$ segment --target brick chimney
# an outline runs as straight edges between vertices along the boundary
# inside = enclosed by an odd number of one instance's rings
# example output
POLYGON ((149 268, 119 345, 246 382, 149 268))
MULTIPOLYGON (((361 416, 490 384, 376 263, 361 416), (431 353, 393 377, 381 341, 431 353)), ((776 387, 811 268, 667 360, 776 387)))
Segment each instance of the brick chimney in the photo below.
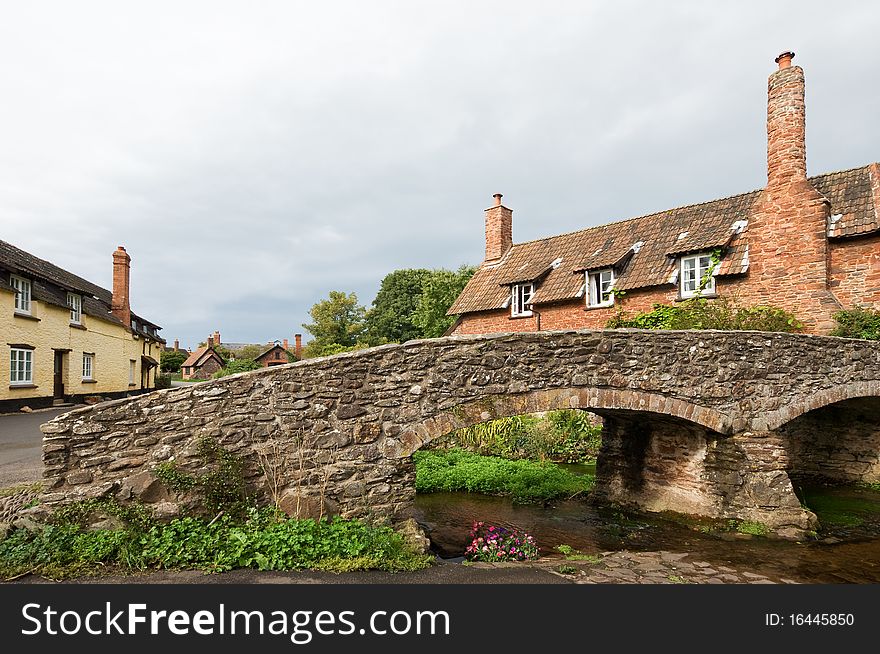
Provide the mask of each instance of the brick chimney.
POLYGON ((213 338, 214 342, 217 346, 221 345, 220 332, 215 330, 213 334, 213 338))
POLYGON ((123 246, 119 246, 113 253, 113 285, 111 307, 111 313, 119 319, 127 328, 131 328, 130 289, 130 257, 123 246))
POLYGON ((289 348, 289 342, 287 338, 284 338, 282 344, 283 348, 286 350, 290 349, 289 348))
POLYGON ((767 304, 783 308, 793 313, 805 324, 807 331, 827 334, 834 325, 832 314, 840 308, 830 289, 827 225, 830 215, 830 203, 810 183, 806 175, 805 130, 805 85, 803 69, 792 65, 793 52, 784 52, 775 59, 778 67, 768 79, 767 129, 767 162, 768 182, 754 206, 749 221, 747 235, 749 251, 749 299, 752 304, 767 304))
POLYGON ((502 194, 496 192, 494 196, 494 205, 485 210, 485 254, 484 263, 496 262, 502 258, 512 246, 512 210, 501 204, 502 194))
POLYGON ((213 335, 209 335, 207 338, 206 344, 207 348, 213 348, 214 346, 214 339, 213 335))
POLYGON ((297 359, 302 359, 302 334, 295 334, 295 344, 294 353, 297 359))
POLYGON ((174 342, 174 350, 175 352, 180 351, 179 343, 179 339, 175 339, 174 342))
POLYGON ((775 59, 779 69, 769 77, 768 86, 767 127, 768 139, 768 184, 782 184, 806 179, 805 124, 805 82, 803 70, 797 66, 792 66, 793 52, 784 52, 775 59))

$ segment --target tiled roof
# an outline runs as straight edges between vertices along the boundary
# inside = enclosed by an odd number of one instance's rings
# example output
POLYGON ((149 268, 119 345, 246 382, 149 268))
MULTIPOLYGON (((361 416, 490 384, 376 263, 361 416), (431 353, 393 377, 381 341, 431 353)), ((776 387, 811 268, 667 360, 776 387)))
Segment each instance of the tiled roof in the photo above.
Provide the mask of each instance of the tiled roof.
MULTIPOLYGON (((94 284, 49 262, 34 256, 0 239, 0 268, 13 274, 17 274, 32 280, 32 297, 37 300, 67 309, 67 291, 83 295, 82 312, 86 315, 117 324, 121 324, 120 320, 111 313, 112 292, 94 284)), ((7 274, 0 276, 0 288, 11 290, 7 274)), ((160 327, 132 313, 132 318, 143 324, 158 328, 160 327)), ((143 335, 164 342, 160 337, 138 330, 143 335)))
POLYGON ((200 347, 190 354, 188 358, 180 365, 183 367, 198 367, 204 363, 204 361, 212 357, 216 357, 218 360, 222 361, 221 357, 211 348, 205 347, 200 347))
MULTIPOLYGON (((503 308, 509 304, 509 284, 537 279, 546 271, 533 296, 533 303, 540 304, 582 297, 584 283, 583 270, 619 266, 615 288, 625 290, 669 284, 675 268, 675 257, 690 252, 703 251, 726 246, 717 275, 743 274, 748 268, 748 248, 741 232, 761 191, 755 190, 744 194, 674 209, 538 240, 515 244, 498 264, 481 266, 448 311, 448 315, 503 308), (559 262, 556 267, 550 268, 551 262, 559 262)), ((829 237, 855 236, 880 229, 871 187, 871 169, 879 169, 875 165, 809 178, 814 186, 832 202, 831 215, 842 215, 829 225, 829 237)))
POLYGON ((866 234, 880 229, 879 207, 875 206, 876 196, 872 191, 872 180, 877 186, 880 182, 871 176, 880 176, 880 166, 873 164, 865 167, 819 176, 811 179, 814 185, 831 203, 832 207, 828 233, 830 237, 846 237, 866 234))

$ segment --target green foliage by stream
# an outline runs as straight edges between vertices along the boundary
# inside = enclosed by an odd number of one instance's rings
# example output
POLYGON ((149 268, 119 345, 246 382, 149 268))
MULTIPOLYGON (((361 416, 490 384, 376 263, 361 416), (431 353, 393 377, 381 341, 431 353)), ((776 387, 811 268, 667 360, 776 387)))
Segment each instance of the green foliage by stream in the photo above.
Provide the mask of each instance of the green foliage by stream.
POLYGON ((548 411, 542 415, 523 415, 501 418, 454 431, 439 441, 436 445, 457 447, 488 456, 495 456, 511 459, 530 459, 568 463, 588 462, 595 459, 601 445, 601 425, 593 424, 589 412, 574 410, 548 411))
POLYGON ((265 570, 317 569, 338 572, 367 569, 405 572, 430 566, 432 557, 415 553, 405 542, 402 536, 386 526, 372 526, 356 520, 293 520, 270 509, 251 510, 243 522, 224 515, 213 521, 189 517, 174 520, 166 524, 155 523, 143 510, 134 512, 116 511, 108 504, 101 510, 120 519, 124 525, 117 529, 88 529, 84 520, 98 505, 90 503, 79 508, 75 505, 43 528, 34 532, 18 528, 0 542, 0 578, 7 579, 30 572, 57 579, 106 572, 130 572, 152 568, 191 569, 220 572, 238 568, 265 570))
POLYGON ((546 501, 557 498, 570 498, 587 493, 593 487, 594 478, 587 475, 576 475, 552 463, 523 460, 513 461, 496 457, 484 456, 459 449, 418 451, 413 456, 416 466, 416 490, 421 493, 462 491, 495 495, 510 495, 517 501, 525 503, 546 501))

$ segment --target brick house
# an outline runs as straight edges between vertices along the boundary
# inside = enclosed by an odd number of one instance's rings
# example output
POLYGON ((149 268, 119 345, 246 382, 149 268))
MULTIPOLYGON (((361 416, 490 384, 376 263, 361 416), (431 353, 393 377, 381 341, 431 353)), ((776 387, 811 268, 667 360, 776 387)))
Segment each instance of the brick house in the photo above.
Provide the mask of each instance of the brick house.
POLYGON ((208 379, 215 373, 222 369, 225 364, 223 359, 216 350, 214 339, 218 335, 216 331, 215 334, 208 337, 206 342, 206 346, 198 348, 190 354, 181 366, 181 374, 183 379, 208 379))
POLYGON ((102 397, 119 398, 155 389, 159 358, 166 341, 158 335, 161 327, 133 312, 130 305, 131 257, 121 245, 112 255, 112 291, 96 285, 48 261, 39 258, 4 241, 0 241, 0 344, 6 351, 0 359, 0 372, 8 382, 0 383, 0 413, 28 407, 32 409, 102 397))
POLYGON ((263 367, 272 367, 289 363, 294 356, 285 346, 287 342, 285 338, 285 345, 277 341, 267 349, 253 359, 263 367))
POLYGON ((603 327, 619 308, 629 313, 650 310, 654 302, 671 303, 697 295, 712 298, 724 295, 749 305, 770 304, 793 312, 811 333, 828 333, 834 327, 833 312, 858 305, 880 309, 880 165, 873 163, 849 170, 807 177, 805 149, 805 90, 803 69, 792 65, 793 52, 777 56, 778 69, 769 77, 767 116, 767 184, 764 189, 514 245, 512 238, 512 211, 501 203, 502 196, 496 193, 494 206, 485 210, 485 259, 447 314, 459 316, 449 333, 463 334, 603 327))

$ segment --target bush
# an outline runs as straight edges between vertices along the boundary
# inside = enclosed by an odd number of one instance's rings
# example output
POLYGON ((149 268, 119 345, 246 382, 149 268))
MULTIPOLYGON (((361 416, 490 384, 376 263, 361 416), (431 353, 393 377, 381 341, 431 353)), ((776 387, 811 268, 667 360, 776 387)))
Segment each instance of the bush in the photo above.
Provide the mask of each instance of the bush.
POLYGON ((591 414, 577 410, 548 411, 543 417, 524 415, 501 418, 451 432, 438 441, 439 445, 448 444, 482 454, 512 459, 533 459, 572 463, 590 461, 596 458, 601 444, 601 426, 591 423, 591 414))
POLYGON ((606 328, 665 329, 675 330, 745 330, 775 332, 798 332, 804 327, 794 315, 778 307, 760 305, 741 308, 725 297, 712 300, 701 298, 694 298, 675 305, 654 304, 651 311, 629 316, 620 311, 606 323, 606 328))
POLYGON ((859 307, 853 309, 840 311, 834 314, 834 319, 838 324, 830 335, 851 338, 873 340, 880 340, 880 311, 859 307))
POLYGON ((483 456, 458 449, 444 451, 432 450, 416 452, 413 456, 416 467, 416 491, 422 493, 463 491, 496 495, 509 495, 519 502, 540 502, 562 497, 568 498, 587 493, 593 486, 594 478, 588 475, 578 476, 551 463, 522 460, 513 461, 496 457, 483 456))
MULTIPOLYGON (((376 527, 354 520, 292 520, 272 509, 252 510, 245 521, 238 521, 226 515, 211 521, 191 517, 176 519, 167 524, 132 520, 122 529, 88 531, 78 519, 60 520, 35 533, 18 528, 0 543, 0 577, 5 579, 28 572, 59 578, 107 571, 107 566, 124 572, 146 568, 199 569, 216 572, 239 568, 270 570, 320 569, 334 571, 377 569, 392 571, 414 570, 430 566, 431 557, 415 553, 400 534, 385 526, 376 527)), ((85 507, 86 514, 95 507, 85 507)))
POLYGON ((156 376, 155 383, 155 389, 166 389, 171 387, 172 376, 168 374, 160 374, 156 376))

